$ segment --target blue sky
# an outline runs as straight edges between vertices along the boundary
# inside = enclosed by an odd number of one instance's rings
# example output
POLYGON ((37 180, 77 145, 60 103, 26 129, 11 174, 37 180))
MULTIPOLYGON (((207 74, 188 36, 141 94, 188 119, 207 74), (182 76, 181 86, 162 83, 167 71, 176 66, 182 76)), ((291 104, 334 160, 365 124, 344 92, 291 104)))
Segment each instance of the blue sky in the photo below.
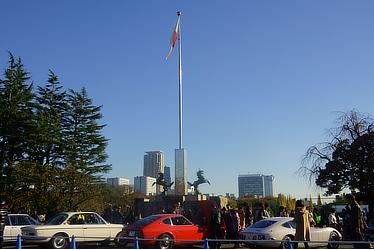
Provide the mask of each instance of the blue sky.
POLYGON ((107 152, 113 169, 107 176, 122 176, 130 179, 142 173, 144 151, 161 150, 165 152, 167 166, 174 166, 174 149, 178 147, 178 59, 176 53, 166 62, 170 36, 176 21, 176 10, 182 10, 183 67, 184 77, 184 145, 188 152, 189 180, 193 180, 198 169, 203 169, 212 186, 203 185, 200 190, 211 193, 237 193, 237 174, 254 173, 272 174, 276 176, 275 191, 299 197, 305 197, 320 192, 295 174, 309 145, 327 140, 327 129, 335 126, 336 112, 354 109, 373 115, 374 70, 374 14, 374 1, 192 1, 70 1, 0 1, 0 64, 2 69, 6 68, 8 50, 21 58, 36 84, 44 84, 51 68, 67 88, 79 89, 84 86, 97 105, 103 105, 103 123, 108 124, 103 133, 110 140, 107 152))

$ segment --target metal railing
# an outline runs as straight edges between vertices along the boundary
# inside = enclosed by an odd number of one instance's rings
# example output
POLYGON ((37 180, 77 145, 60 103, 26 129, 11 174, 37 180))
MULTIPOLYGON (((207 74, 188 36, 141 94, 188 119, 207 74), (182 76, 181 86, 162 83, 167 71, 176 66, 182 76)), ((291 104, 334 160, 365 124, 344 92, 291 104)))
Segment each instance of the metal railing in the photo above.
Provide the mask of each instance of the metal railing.
MULTIPOLYGON (((67 239, 70 249, 77 249, 77 239, 97 239, 97 242, 103 241, 110 242, 115 242, 116 246, 123 247, 132 242, 134 245, 134 249, 139 249, 142 242, 146 244, 150 242, 163 242, 171 245, 172 247, 175 243, 190 244, 195 245, 202 244, 204 249, 209 249, 211 245, 216 245, 217 243, 230 244, 240 244, 242 243, 255 245, 259 243, 279 243, 279 247, 284 243, 283 248, 292 249, 294 248, 295 244, 303 243, 314 244, 325 244, 326 246, 329 244, 333 244, 337 247, 340 245, 349 245, 358 246, 358 248, 372 248, 371 241, 349 241, 345 240, 331 241, 320 241, 316 240, 310 241, 298 241, 289 239, 283 240, 266 240, 232 239, 211 239, 207 238, 200 240, 176 240, 171 237, 167 239, 151 238, 127 237, 121 236, 113 238, 97 237, 77 237, 73 235, 69 237, 67 236, 60 236, 60 238, 67 239), (125 243, 122 246, 121 243, 125 243)), ((18 235, 16 236, 2 236, 3 239, 9 238, 12 240, 16 240, 16 249, 22 249, 22 245, 24 241, 32 244, 33 240, 38 240, 36 241, 44 240, 47 242, 55 237, 51 236, 49 237, 43 236, 26 236, 18 235)))

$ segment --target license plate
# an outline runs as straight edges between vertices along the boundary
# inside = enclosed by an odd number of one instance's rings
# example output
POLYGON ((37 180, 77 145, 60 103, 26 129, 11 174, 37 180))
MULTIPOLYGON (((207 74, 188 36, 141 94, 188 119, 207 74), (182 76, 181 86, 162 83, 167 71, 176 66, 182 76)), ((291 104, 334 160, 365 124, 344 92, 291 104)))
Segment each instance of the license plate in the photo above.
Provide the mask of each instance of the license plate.
POLYGON ((134 237, 135 235, 135 231, 129 231, 129 235, 130 237, 134 237))

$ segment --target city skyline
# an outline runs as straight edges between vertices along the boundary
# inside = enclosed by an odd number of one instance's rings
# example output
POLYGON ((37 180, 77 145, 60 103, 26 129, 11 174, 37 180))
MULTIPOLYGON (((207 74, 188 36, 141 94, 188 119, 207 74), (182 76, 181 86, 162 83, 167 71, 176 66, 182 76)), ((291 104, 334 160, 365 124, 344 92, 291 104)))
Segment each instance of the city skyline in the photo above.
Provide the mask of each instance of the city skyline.
POLYGON ((184 145, 188 152, 188 181, 195 180, 197 169, 203 169, 211 184, 201 186, 202 193, 237 193, 237 175, 245 173, 271 174, 277 177, 276 193, 290 194, 301 198, 324 192, 309 185, 307 179, 302 178, 296 173, 308 148, 314 144, 328 140, 327 129, 335 127, 338 112, 355 109, 373 115, 374 101, 372 97, 374 77, 371 72, 374 67, 374 34, 370 31, 374 20, 372 13, 374 3, 370 1, 317 1, 311 2, 289 1, 276 2, 250 1, 236 1, 230 4, 224 1, 184 2, 166 1, 161 3, 140 1, 86 3, 71 1, 51 3, 47 1, 30 2, 2 1, 0 21, 3 35, 0 44, 0 62, 4 69, 8 59, 8 50, 21 59, 34 81, 34 88, 47 82, 48 69, 54 70, 64 87, 78 89, 84 86, 96 105, 103 105, 103 123, 107 124, 102 133, 110 140, 107 150, 108 161, 114 169, 104 177, 121 176, 131 179, 142 174, 143 151, 162 150, 165 155, 165 165, 175 167, 174 151, 178 146, 178 59, 175 54, 165 62, 171 32, 175 25, 176 11, 181 10, 183 14, 181 24, 183 39, 184 101, 184 145), (21 18, 13 19, 14 9, 21 18))

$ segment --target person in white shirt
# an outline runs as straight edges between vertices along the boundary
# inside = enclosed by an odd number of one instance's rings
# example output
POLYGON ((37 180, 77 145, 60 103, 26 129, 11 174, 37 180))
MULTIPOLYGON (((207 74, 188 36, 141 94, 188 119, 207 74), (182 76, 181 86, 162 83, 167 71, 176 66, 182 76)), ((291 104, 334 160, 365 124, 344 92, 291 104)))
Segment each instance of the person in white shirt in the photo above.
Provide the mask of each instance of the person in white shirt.
POLYGON ((336 211, 336 209, 335 208, 331 208, 330 211, 328 218, 329 226, 333 227, 337 226, 338 222, 337 224, 336 211))

